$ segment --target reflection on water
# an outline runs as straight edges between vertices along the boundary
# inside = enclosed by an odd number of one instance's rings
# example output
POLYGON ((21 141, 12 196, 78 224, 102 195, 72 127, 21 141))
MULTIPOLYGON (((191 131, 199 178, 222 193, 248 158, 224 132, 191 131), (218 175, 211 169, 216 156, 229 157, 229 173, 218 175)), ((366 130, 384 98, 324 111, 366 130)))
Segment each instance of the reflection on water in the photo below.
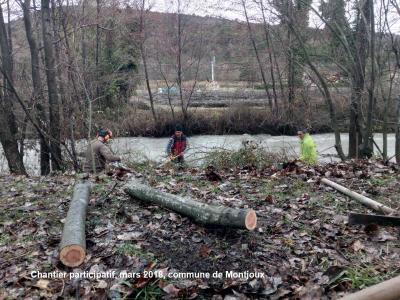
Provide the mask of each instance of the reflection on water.
MULTIPOLYGON (((166 158, 165 151, 168 140, 167 138, 129 137, 127 138, 116 138, 112 140, 111 145, 112 150, 126 159, 135 160, 148 159, 160 162, 166 158)), ((187 153, 187 162, 199 163, 204 155, 211 150, 221 148, 234 150, 240 148, 244 137, 243 135, 203 135, 197 136, 189 137, 189 143, 190 147, 187 153)), ((263 147, 270 151, 275 152, 284 150, 291 154, 295 154, 299 152, 299 142, 297 136, 273 136, 261 134, 250 136, 263 147)), ((312 136, 316 143, 320 157, 320 161, 329 161, 336 159, 333 157, 326 157, 326 155, 335 155, 336 151, 334 147, 334 134, 316 134, 312 136)), ((38 174, 39 170, 39 152, 38 154, 39 145, 37 141, 28 141, 24 159, 25 165, 30 174, 38 174)), ((389 157, 393 156, 395 151, 395 134, 388 134, 388 153, 389 157)), ((0 151, 0 174, 8 173, 7 161, 0 151)), ((348 147, 348 134, 341 134, 343 148, 346 154, 348 147)), ((84 151, 86 147, 86 140, 82 140, 77 142, 77 148, 78 152, 84 151)), ((382 148, 382 134, 375 134, 375 141, 381 150, 382 148)), ((375 154, 379 153, 375 146, 375 154)))

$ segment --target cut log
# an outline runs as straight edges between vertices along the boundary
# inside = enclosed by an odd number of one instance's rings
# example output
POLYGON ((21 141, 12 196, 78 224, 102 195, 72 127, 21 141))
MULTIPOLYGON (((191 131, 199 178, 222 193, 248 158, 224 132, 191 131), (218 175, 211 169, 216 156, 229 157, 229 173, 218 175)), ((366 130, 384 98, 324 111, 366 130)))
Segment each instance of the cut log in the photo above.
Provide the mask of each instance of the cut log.
POLYGON ((340 300, 396 300, 400 299, 400 276, 391 279, 364 289, 358 292, 340 298, 340 300))
POLYGON ((73 195, 64 225, 60 247, 60 259, 63 264, 70 267, 76 267, 83 263, 86 255, 85 223, 90 190, 90 183, 86 182, 75 184, 73 195))
POLYGON ((157 190, 134 180, 127 184, 125 190, 130 196, 145 202, 149 202, 170 209, 193 219, 194 221, 204 225, 223 226, 234 228, 239 228, 251 230, 255 230, 257 223, 257 217, 255 211, 251 209, 236 209, 220 206, 211 205, 199 202, 188 197, 182 197, 157 190))
POLYGON ((380 203, 362 195, 348 189, 336 183, 325 178, 324 177, 321 181, 321 182, 335 189, 344 194, 357 201, 366 206, 379 212, 381 212, 385 214, 395 214, 396 212, 397 211, 380 203))
POLYGON ((349 225, 361 225, 376 224, 382 226, 400 226, 400 217, 391 216, 377 215, 364 214, 354 213, 350 213, 348 221, 349 225))

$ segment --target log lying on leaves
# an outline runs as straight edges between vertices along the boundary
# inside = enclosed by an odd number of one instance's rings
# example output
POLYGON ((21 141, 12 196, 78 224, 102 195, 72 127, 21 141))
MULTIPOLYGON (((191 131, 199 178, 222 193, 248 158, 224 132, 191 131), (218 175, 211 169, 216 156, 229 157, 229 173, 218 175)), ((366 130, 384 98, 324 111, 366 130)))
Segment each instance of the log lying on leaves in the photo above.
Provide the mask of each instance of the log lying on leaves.
POLYGON ((348 221, 349 225, 361 225, 376 224, 382 226, 400 226, 400 217, 390 216, 378 215, 364 214, 354 213, 350 213, 348 221))
POLYGON ((75 267, 80 265, 84 261, 86 254, 85 222, 90 190, 90 183, 86 182, 75 184, 73 195, 64 225, 60 247, 60 259, 63 264, 70 267, 75 267))
POLYGON ((395 214, 396 212, 397 211, 380 203, 362 195, 348 189, 336 183, 325 178, 324 178, 320 181, 327 185, 335 189, 344 194, 357 201, 370 208, 383 213, 388 214, 395 214))
POLYGON ((183 215, 191 218, 196 222, 206 225, 223 226, 234 228, 239 228, 251 230, 255 230, 257 223, 257 217, 254 210, 236 209, 220 206, 211 205, 199 202, 187 197, 183 197, 159 191, 141 183, 136 181, 132 181, 126 185, 125 192, 132 197, 142 201, 149 202, 162 206, 177 212, 183 215))
POLYGON ((340 300, 396 300, 400 299, 400 276, 391 279, 364 289, 358 292, 340 298, 340 300))

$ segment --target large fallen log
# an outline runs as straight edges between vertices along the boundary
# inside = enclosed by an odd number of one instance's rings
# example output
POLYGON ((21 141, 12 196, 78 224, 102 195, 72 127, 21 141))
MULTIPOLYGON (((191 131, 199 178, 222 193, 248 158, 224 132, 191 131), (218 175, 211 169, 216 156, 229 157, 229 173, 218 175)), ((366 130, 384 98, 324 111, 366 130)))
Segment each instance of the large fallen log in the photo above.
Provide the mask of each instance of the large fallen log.
POLYGON ((189 217, 195 221, 204 225, 223 226, 234 228, 239 228, 251 230, 255 230, 257 223, 257 217, 255 211, 251 209, 236 209, 220 206, 211 205, 199 202, 187 197, 182 197, 157 190, 134 180, 126 185, 125 190, 130 196, 139 200, 152 203, 172 210, 189 217))
POLYGON ((321 181, 321 182, 331 187, 348 196, 353 199, 370 208, 383 213, 386 214, 395 214, 396 212, 397 211, 380 203, 362 195, 348 189, 336 183, 325 178, 324 177, 321 181))
POLYGON ((90 191, 90 183, 86 182, 75 184, 73 195, 64 225, 60 247, 60 259, 63 264, 70 267, 75 267, 80 265, 84 261, 86 254, 85 222, 90 191))
POLYGON ((349 225, 361 225, 376 224, 382 226, 400 226, 400 217, 391 216, 379 215, 362 214, 356 213, 350 213, 348 221, 349 225))
POLYGON ((396 300, 400 299, 400 276, 391 279, 364 289, 355 293, 340 298, 340 300, 396 300))

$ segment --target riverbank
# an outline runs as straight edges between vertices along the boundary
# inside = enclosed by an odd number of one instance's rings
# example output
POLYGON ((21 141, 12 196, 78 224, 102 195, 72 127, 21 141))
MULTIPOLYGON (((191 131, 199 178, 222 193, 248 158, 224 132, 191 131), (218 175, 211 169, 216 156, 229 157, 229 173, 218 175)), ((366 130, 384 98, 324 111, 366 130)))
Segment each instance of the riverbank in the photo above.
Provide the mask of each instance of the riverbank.
MULTIPOLYGON (((240 160, 243 158, 235 152, 241 149, 244 140, 251 140, 252 143, 256 143, 260 151, 261 160, 265 157, 273 157, 282 154, 287 157, 294 158, 298 157, 299 153, 299 140, 297 136, 274 136, 263 134, 258 135, 207 135, 189 136, 189 148, 186 154, 186 160, 189 166, 201 166, 206 162, 205 157, 220 153, 220 157, 226 161, 229 156, 234 160, 240 160)), ((123 161, 145 161, 149 160, 160 164, 164 162, 166 157, 165 150, 169 138, 137 137, 116 137, 111 140, 110 147, 117 155, 121 156, 123 161)), ((318 158, 321 163, 326 163, 338 160, 337 154, 335 148, 335 139, 333 134, 313 134, 312 136, 317 146, 318 158)), ((26 167, 29 175, 37 175, 39 169, 39 144, 37 140, 25 141, 26 147, 24 161, 26 167)), ((395 154, 395 134, 388 134, 388 156, 391 157, 395 154)), ((78 153, 84 153, 87 146, 87 140, 76 140, 76 148, 78 153)), ((0 174, 7 174, 8 170, 7 163, 0 151, 0 174)), ((347 154, 348 144, 348 133, 342 133, 341 138, 343 149, 347 154)), ((374 140, 381 150, 382 148, 383 139, 381 134, 374 134, 374 140)), ((375 157, 381 157, 377 147, 374 147, 375 157)), ((72 170, 73 166, 67 164, 67 169, 72 170)), ((79 158, 83 160, 83 155, 79 158)))
MULTIPOLYGON (((93 128, 106 127, 112 128, 118 136, 131 137, 141 136, 146 137, 164 137, 172 135, 176 123, 184 124, 186 133, 192 135, 252 134, 295 135, 298 130, 307 128, 313 133, 329 133, 333 132, 328 108, 322 98, 315 96, 309 99, 297 99, 293 104, 293 110, 291 115, 287 114, 287 109, 282 102, 278 111, 271 111, 266 101, 261 102, 256 105, 247 99, 227 102, 221 107, 208 107, 209 103, 205 100, 197 102, 195 106, 189 107, 186 121, 182 114, 180 105, 175 104, 173 115, 167 103, 156 103, 155 108, 158 122, 155 122, 148 103, 144 99, 128 104, 122 104, 111 109, 98 110, 94 108, 93 115, 93 128)), ((345 95, 336 95, 335 102, 337 125, 342 132, 348 131, 349 109, 345 95)), ((374 128, 375 132, 382 132, 382 110, 383 104, 379 102, 374 113, 375 123, 374 128)), ((76 125, 76 133, 78 137, 87 137, 87 123, 83 119, 76 125)), ((389 110, 389 117, 388 132, 394 132, 395 112, 394 103, 389 110)), ((64 133, 68 137, 68 132, 64 133)))
POLYGON ((0 273, 0 294, 6 298, 35 297, 97 297, 148 299, 183 298, 202 299, 223 299, 228 295, 234 299, 278 299, 284 297, 291 299, 334 299, 346 293, 363 288, 399 274, 400 246, 397 230, 389 227, 367 232, 360 226, 348 226, 346 217, 350 211, 366 213, 368 209, 319 183, 320 177, 325 176, 353 190, 367 195, 395 209, 399 209, 400 173, 396 165, 385 166, 378 162, 352 161, 310 168, 298 167, 281 171, 267 165, 259 169, 243 165, 236 168, 216 169, 222 178, 222 182, 210 182, 205 168, 178 170, 171 166, 157 167, 148 163, 130 163, 137 175, 154 187, 174 194, 189 195, 202 202, 256 210, 259 218, 258 228, 254 232, 205 228, 174 212, 155 206, 146 206, 123 193, 122 182, 113 177, 102 176, 95 181, 87 217, 87 258, 80 268, 72 269, 62 266, 57 258, 63 219, 65 218, 74 183, 78 180, 76 176, 66 174, 53 177, 0 176, 0 223, 0 266, 4 272, 0 273), (68 278, 32 278, 32 272, 90 272, 141 273, 145 268, 165 274, 222 273, 222 278, 165 278, 85 278, 78 280, 68 278), (264 278, 249 278, 248 274, 264 273, 264 278), (244 274, 230 279, 226 274, 244 274))

